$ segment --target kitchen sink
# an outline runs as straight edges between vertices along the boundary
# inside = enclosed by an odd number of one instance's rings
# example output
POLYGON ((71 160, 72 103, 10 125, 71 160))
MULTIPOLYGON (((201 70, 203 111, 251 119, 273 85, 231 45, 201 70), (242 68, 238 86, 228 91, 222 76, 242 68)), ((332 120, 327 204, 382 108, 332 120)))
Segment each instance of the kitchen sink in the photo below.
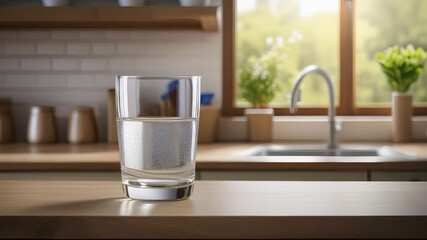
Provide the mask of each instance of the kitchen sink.
POLYGON ((392 157, 407 158, 411 159, 419 157, 414 153, 403 151, 392 147, 384 146, 374 146, 352 145, 341 146, 337 148, 327 148, 323 146, 303 146, 281 145, 259 145, 247 150, 242 152, 238 155, 251 156, 310 156, 317 157, 315 156, 344 157, 392 157))

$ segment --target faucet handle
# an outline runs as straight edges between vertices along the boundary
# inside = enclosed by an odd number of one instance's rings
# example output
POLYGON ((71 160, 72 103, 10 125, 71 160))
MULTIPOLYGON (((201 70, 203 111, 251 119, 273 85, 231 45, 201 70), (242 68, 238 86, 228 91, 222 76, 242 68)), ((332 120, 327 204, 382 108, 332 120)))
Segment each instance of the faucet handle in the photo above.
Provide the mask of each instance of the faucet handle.
POLYGON ((339 132, 340 131, 343 129, 342 121, 335 121, 335 131, 339 132))

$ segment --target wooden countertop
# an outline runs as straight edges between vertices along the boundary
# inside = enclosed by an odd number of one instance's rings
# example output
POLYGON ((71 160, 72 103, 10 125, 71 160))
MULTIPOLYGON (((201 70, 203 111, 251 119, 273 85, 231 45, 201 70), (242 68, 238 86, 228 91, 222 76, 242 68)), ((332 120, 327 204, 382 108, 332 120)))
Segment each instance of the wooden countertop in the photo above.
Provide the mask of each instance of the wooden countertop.
POLYGON ((163 202, 130 200, 123 197, 120 182, 99 182, 11 181, 0 181, 0 238, 65 238, 69 239, 108 238, 177 238, 181 239, 200 238, 317 238, 340 239, 375 238, 427 238, 427 183, 423 182, 278 182, 202 181, 196 182, 194 195, 185 201, 167 201, 163 202))
MULTIPOLYGON (((413 143, 401 144, 379 143, 370 143, 367 145, 386 145, 409 151, 416 152, 424 160, 398 161, 376 161, 379 159, 358 157, 337 160, 326 157, 311 158, 303 160, 293 157, 284 157, 272 159, 257 159, 246 157, 238 157, 234 156, 235 152, 246 150, 259 144, 249 143, 216 143, 212 144, 198 144, 196 168, 200 170, 214 169, 229 170, 343 170, 404 170, 408 171, 415 170, 423 171, 427 170, 427 143, 413 143)), ((43 145, 15 144, 0 145, 0 171, 33 170, 116 170, 120 169, 118 149, 117 144, 100 143, 98 144, 75 145, 63 144, 47 144, 43 145)), ((295 145, 308 142, 296 142, 282 142, 278 144, 295 145)))

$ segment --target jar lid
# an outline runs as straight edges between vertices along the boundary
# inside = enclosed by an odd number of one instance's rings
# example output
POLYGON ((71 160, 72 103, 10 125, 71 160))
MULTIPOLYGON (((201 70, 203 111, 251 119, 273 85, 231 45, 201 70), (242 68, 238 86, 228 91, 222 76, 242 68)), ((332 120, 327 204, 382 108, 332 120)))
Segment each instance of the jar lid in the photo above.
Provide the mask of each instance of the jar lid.
POLYGON ((93 111, 93 107, 89 106, 77 106, 73 107, 71 111, 73 112, 76 111, 80 112, 83 111, 93 111))
POLYGON ((52 112, 54 111, 54 107, 50 106, 42 105, 38 106, 32 106, 31 108, 31 112, 35 113, 40 112, 52 112))

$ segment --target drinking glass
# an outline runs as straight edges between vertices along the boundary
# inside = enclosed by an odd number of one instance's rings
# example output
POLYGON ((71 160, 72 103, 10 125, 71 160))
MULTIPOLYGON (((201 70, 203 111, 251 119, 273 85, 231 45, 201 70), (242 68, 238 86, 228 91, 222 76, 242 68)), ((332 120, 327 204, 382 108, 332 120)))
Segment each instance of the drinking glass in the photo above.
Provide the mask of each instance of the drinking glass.
POLYGON ((128 198, 144 200, 171 200, 186 199, 192 194, 195 175, 195 159, 197 143, 200 102, 200 76, 147 77, 135 76, 116 76, 116 99, 118 139, 121 165, 122 183, 124 193, 128 198))

